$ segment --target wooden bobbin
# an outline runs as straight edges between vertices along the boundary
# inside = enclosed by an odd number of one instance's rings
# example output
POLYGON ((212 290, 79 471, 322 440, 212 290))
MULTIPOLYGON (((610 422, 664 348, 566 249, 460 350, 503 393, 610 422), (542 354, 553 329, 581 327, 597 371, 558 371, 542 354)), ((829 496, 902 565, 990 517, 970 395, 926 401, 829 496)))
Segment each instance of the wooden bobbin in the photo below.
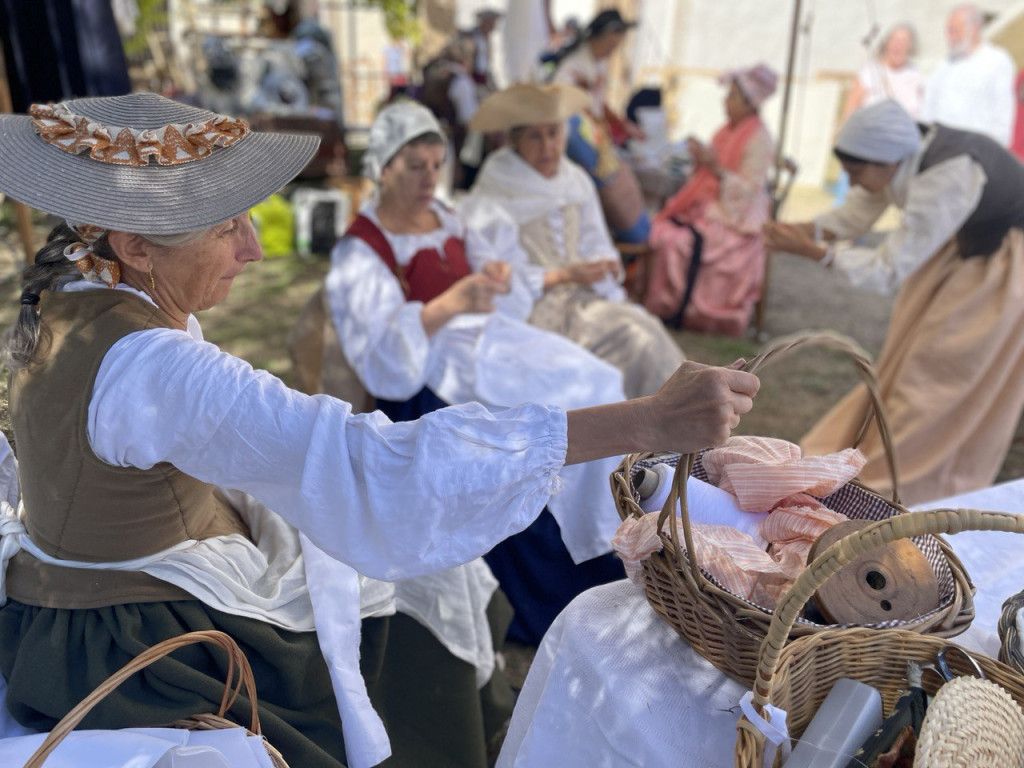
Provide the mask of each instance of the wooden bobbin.
MULTIPOLYGON (((853 561, 822 585, 814 596, 815 605, 829 624, 873 624, 888 621, 909 621, 938 608, 940 603, 938 584, 933 569, 920 549, 910 539, 901 539, 872 550, 853 561)), ((870 525, 873 520, 847 520, 830 528, 815 541, 808 556, 808 563, 812 561, 829 546, 844 537, 870 525)))

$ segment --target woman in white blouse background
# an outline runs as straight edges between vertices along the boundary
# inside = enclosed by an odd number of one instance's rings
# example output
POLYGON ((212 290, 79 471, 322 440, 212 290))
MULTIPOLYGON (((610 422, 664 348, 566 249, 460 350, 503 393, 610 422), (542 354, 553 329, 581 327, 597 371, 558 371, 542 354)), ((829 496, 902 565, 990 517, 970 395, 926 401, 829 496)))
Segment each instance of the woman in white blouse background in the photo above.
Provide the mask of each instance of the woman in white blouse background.
MULTIPOLYGON (((196 629, 223 629, 240 642, 255 670, 264 733, 293 766, 374 766, 391 752, 383 725, 369 703, 359 668, 360 632, 359 572, 384 580, 417 577, 469 562, 537 517, 565 466, 631 451, 670 448, 689 451, 722 440, 750 406, 757 378, 735 371, 686 364, 656 396, 575 411, 527 404, 503 410, 471 404, 441 410, 412 423, 393 424, 380 413, 353 415, 348 404, 328 397, 308 397, 204 341, 195 313, 220 303, 243 267, 262 258, 247 211, 298 173, 315 152, 315 137, 251 132, 245 123, 146 93, 33 107, 32 115, 0 115, 0 191, 69 222, 57 229, 24 274, 21 310, 11 341, 11 409, 20 464, 23 510, 3 507, 0 661, 9 712, 25 726, 45 731, 112 672, 151 644, 196 629)), ((217 707, 224 683, 219 655, 199 648, 158 663, 104 699, 82 725, 101 729, 154 725, 217 707)), ((459 293, 473 302, 486 292, 459 293)), ((232 716, 246 717, 241 700, 232 716)))

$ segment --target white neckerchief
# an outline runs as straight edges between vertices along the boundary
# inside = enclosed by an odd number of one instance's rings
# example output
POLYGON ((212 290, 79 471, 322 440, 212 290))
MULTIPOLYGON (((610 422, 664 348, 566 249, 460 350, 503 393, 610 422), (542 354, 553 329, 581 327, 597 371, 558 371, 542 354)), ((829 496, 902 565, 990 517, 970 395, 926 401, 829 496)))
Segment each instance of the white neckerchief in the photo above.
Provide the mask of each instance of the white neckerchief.
POLYGON ((470 200, 478 195, 487 198, 495 198, 518 224, 522 225, 567 205, 585 205, 592 197, 590 183, 584 172, 562 156, 555 176, 548 178, 538 172, 510 148, 506 147, 496 151, 487 159, 479 175, 470 200))

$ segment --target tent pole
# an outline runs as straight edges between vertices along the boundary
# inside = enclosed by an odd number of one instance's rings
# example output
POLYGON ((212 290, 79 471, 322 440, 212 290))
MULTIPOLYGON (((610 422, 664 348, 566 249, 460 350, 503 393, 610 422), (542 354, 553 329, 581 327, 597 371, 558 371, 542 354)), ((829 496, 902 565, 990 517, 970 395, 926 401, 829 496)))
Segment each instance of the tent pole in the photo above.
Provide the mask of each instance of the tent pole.
MULTIPOLYGON (((786 166, 786 161, 784 149, 786 136, 799 30, 802 0, 794 0, 785 77, 783 85, 783 100, 781 110, 779 131, 776 149, 775 166, 770 188, 770 196, 773 202, 771 209, 771 220, 777 219, 779 206, 774 203, 780 186, 782 175, 786 166)), ((770 274, 771 254, 766 252, 765 267, 761 299, 757 303, 755 309, 755 333, 758 338, 762 337, 764 315, 770 274)))

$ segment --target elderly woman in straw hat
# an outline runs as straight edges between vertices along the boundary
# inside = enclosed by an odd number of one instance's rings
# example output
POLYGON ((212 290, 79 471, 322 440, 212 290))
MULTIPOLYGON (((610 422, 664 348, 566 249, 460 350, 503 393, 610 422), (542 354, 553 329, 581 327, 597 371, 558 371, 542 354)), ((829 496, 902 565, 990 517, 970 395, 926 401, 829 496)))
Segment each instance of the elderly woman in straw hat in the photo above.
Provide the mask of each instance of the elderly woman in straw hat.
MULTIPOLYGON (((379 413, 354 416, 346 402, 307 397, 204 341, 194 314, 223 300, 241 269, 262 257, 247 211, 297 173, 315 152, 315 137, 252 132, 247 124, 148 93, 35 106, 30 116, 0 115, 0 190, 64 220, 24 273, 21 311, 10 342, 12 420, 19 454, 24 508, 0 518, 4 605, 0 610, 0 670, 8 685, 6 707, 22 725, 47 730, 97 684, 147 646, 192 629, 223 629, 238 640, 254 666, 264 732, 296 766, 371 766, 389 755, 387 735, 368 701, 360 668, 359 572, 388 581, 431 573, 472 560, 500 540, 530 524, 547 502, 557 475, 568 465, 628 451, 674 447, 691 450, 723 439, 749 406, 758 382, 742 372, 686 366, 653 398, 575 411, 534 405, 492 410, 474 404, 438 411, 414 423, 395 425, 379 413)), ((161 663, 109 695, 82 723, 90 728, 154 725, 216 708, 222 693, 221 658, 199 649, 161 663)), ((377 624, 362 623, 363 662, 372 662, 377 624)), ((493 291, 481 289, 456 294, 477 309, 493 291)), ((425 326, 439 317, 424 311, 425 326)))
POLYGON ((762 64, 722 74, 721 81, 728 89, 725 100, 726 124, 717 131, 709 147, 691 139, 690 147, 697 169, 682 189, 671 198, 655 219, 649 242, 653 252, 643 302, 649 310, 677 327, 739 336, 746 330, 752 310, 761 295, 766 257, 760 227, 768 219, 770 203, 766 189, 775 146, 759 115, 760 106, 776 89, 777 75, 768 66, 762 64))
POLYGON ((532 325, 566 336, 621 370, 627 397, 637 397, 655 392, 685 358, 660 321, 639 306, 628 302, 620 282, 623 272, 619 256, 610 238, 593 182, 582 168, 565 158, 566 120, 586 106, 589 97, 573 85, 515 85, 486 99, 472 124, 482 131, 507 131, 508 145, 487 158, 470 196, 460 206, 471 226, 496 233, 504 226, 512 226, 529 261, 513 265, 513 272, 521 278, 534 302, 529 318, 532 325))
MULTIPOLYGON (((1004 148, 987 136, 934 125, 922 129, 897 102, 890 99, 854 112, 839 132, 834 151, 855 186, 844 206, 803 224, 766 224, 765 235, 769 247, 796 253, 842 273, 855 285, 881 292, 898 292, 888 331, 876 368, 889 420, 904 502, 916 504, 987 486, 995 479, 1011 443, 1024 406, 1024 216, 1024 167, 1004 148), (901 224, 875 247, 857 243, 890 204, 902 210, 901 224)), ((838 404, 801 440, 806 452, 825 453, 851 444, 861 431, 869 408, 867 392, 858 387, 838 404)), ((860 478, 886 493, 891 483, 878 433, 872 424, 860 446, 869 458, 860 478)))

